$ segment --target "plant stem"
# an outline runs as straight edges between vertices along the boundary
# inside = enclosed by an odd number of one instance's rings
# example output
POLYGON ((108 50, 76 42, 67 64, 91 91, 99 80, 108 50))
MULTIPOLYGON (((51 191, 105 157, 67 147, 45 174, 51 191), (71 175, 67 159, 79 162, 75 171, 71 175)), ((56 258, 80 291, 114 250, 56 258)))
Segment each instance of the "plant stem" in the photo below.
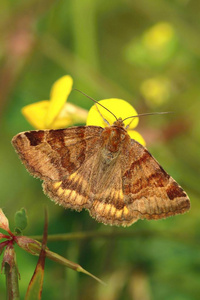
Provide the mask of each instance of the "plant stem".
POLYGON ((18 275, 18 271, 16 265, 12 266, 12 268, 9 267, 11 266, 7 263, 5 263, 5 267, 4 267, 6 279, 7 298, 7 300, 18 300, 20 299, 19 292, 18 275))
MULTIPOLYGON (((114 238, 131 238, 135 237, 142 238, 147 238, 151 237, 160 238, 167 238, 171 240, 178 240, 187 244, 192 244, 196 245, 196 240, 194 236, 183 233, 173 232, 169 231, 169 232, 146 230, 123 231, 121 231, 123 230, 113 230, 108 232, 104 231, 91 231, 79 232, 60 234, 53 234, 48 235, 48 242, 76 240, 95 239, 103 238, 104 239, 109 238, 107 239, 114 238)), ((40 235, 35 235, 33 236, 29 236, 33 239, 40 241, 42 240, 42 236, 40 235)))

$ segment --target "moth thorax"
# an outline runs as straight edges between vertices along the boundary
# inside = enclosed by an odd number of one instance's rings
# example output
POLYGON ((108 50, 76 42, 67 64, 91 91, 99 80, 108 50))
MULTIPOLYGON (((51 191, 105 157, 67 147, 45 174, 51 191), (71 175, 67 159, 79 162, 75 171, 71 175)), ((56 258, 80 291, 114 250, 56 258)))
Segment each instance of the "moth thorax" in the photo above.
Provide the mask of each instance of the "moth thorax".
POLYGON ((112 126, 107 128, 106 128, 103 135, 104 145, 104 149, 108 152, 115 153, 119 152, 125 139, 127 135, 124 129, 120 127, 112 126))

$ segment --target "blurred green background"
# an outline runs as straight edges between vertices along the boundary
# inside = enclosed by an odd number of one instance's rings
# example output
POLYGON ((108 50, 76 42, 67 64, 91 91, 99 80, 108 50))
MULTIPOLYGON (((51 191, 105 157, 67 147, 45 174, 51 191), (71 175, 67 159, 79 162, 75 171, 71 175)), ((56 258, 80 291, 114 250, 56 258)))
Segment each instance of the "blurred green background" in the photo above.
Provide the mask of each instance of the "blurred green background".
MULTIPOLYGON (((2 0, 0 4, 1 15, 0 24, 0 88, 0 189, 1 193, 0 204, 10 221, 11 229, 14 225, 14 213, 22 207, 26 208, 29 218, 29 225, 25 232, 26 235, 42 234, 44 219, 44 205, 48 205, 49 215, 49 234, 96 230, 97 237, 91 239, 49 243, 50 249, 81 265, 86 269, 107 282, 106 288, 85 275, 76 273, 50 261, 46 260, 43 299, 48 299, 147 300, 154 299, 187 300, 200 299, 200 220, 199 216, 200 204, 200 79, 200 42, 199 1, 186 0, 156 1, 145 0, 135 1, 78 0, 58 1, 49 0, 31 1, 22 0, 14 1, 2 0), (74 80, 74 86, 98 100, 113 97, 125 99, 134 106, 139 113, 159 111, 173 111, 175 114, 141 118, 138 130, 145 138, 148 148, 160 163, 179 183, 187 192, 191 200, 191 209, 189 213, 158 221, 139 221, 128 228, 114 228, 100 224, 93 220, 86 211, 80 213, 65 210, 52 202, 43 194, 40 181, 30 176, 19 160, 10 142, 13 136, 19 132, 32 129, 19 111, 23 106, 41 100, 48 99, 51 86, 54 81, 66 74, 70 74, 74 80), (98 231, 122 233, 120 237, 107 239, 98 237, 98 231), (130 232, 132 237, 122 237, 130 232)), ((18 265, 21 276, 20 285, 21 299, 23 299, 38 259, 16 247, 18 265)), ((70 94, 69 101, 89 110, 93 103, 82 95, 74 91, 70 94)), ((0 277, 0 299, 5 299, 5 279, 3 273, 0 277)))

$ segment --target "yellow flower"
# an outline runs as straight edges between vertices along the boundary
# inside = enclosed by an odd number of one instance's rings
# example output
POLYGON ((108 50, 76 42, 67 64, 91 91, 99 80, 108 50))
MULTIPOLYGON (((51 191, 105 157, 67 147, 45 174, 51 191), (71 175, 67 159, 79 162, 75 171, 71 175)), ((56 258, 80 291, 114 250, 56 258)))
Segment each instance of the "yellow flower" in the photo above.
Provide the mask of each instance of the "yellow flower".
POLYGON ((50 96, 50 100, 45 100, 28 105, 22 108, 22 113, 24 116, 32 126, 38 129, 50 129, 48 128, 54 129, 67 127, 72 125, 77 122, 81 123, 86 121, 87 111, 75 105, 70 103, 65 103, 72 89, 73 81, 70 75, 66 75, 57 80, 53 85, 51 89, 50 96))
POLYGON ((176 54, 176 50, 179 44, 177 36, 173 25, 167 22, 159 22, 154 25, 146 30, 141 36, 136 39, 135 38, 129 43, 125 49, 125 54, 128 61, 135 64, 138 64, 146 68, 156 66, 161 66, 169 62, 172 57, 176 54))
MULTIPOLYGON (((125 100, 114 98, 110 98, 112 99, 105 99, 98 102, 110 110, 117 118, 121 117, 123 119, 128 118, 126 117, 136 116, 137 114, 136 110, 127 102, 125 100)), ((109 125, 103 120, 108 120, 109 124, 113 124, 116 120, 112 114, 105 109, 99 105, 97 104, 98 106, 98 110, 96 105, 93 105, 89 111, 87 119, 87 125, 99 126, 104 128, 105 127, 109 125)), ((125 126, 130 125, 127 131, 131 138, 134 139, 140 143, 140 144, 145 145, 145 142, 143 138, 137 131, 133 130, 138 124, 139 120, 138 116, 137 118, 128 119, 124 121, 125 126)))
POLYGON ((143 37, 143 41, 145 46, 150 49, 153 50, 161 50, 173 39, 175 34, 174 31, 174 30, 171 24, 166 22, 159 22, 146 31, 143 37))
POLYGON ((158 106, 164 103, 169 99, 171 91, 171 85, 168 79, 166 78, 158 77, 154 77, 156 78, 150 78, 142 82, 140 89, 143 96, 144 96, 147 103, 152 106, 158 106))

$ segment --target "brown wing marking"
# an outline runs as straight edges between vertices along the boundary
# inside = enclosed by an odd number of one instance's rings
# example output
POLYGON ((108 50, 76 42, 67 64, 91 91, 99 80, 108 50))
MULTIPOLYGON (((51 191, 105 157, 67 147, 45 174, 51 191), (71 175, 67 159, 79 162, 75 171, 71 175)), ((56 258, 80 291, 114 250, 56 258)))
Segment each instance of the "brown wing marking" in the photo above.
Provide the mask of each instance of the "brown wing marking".
POLYGON ((128 226, 134 222, 136 222, 138 218, 136 215, 134 219, 134 215, 133 214, 130 210, 124 203, 123 198, 123 194, 122 190, 118 190, 114 189, 111 191, 107 191, 104 196, 99 197, 95 199, 92 205, 92 209, 89 209, 90 215, 98 221, 103 223, 106 224, 120 226, 128 226))
POLYGON ((132 140, 132 156, 133 158, 128 168, 123 175, 123 185, 124 201, 131 212, 139 218, 144 219, 158 219, 167 217, 186 212, 190 207, 190 202, 188 196, 170 175, 166 173, 163 169, 147 150, 143 146, 132 140))
POLYGON ((66 208, 74 209, 79 211, 83 209, 83 208, 90 209, 92 203, 93 197, 91 197, 91 187, 93 180, 93 174, 95 171, 95 167, 97 159, 98 153, 98 149, 96 149, 96 153, 92 156, 87 159, 76 171, 68 176, 64 177, 62 181, 56 181, 48 180, 44 181, 43 185, 44 191, 47 195, 57 203, 61 205, 66 208))
POLYGON ((72 127, 67 129, 53 130, 44 130, 24 132, 15 136, 12 141, 13 145, 25 166, 31 174, 43 180, 50 179, 54 181, 60 181, 67 176, 74 173, 83 163, 89 157, 94 154, 98 145, 99 137, 103 129, 101 127, 89 126, 81 126, 79 127, 72 127))
POLYGON ((63 181, 54 181, 48 180, 43 182, 43 187, 45 194, 46 194, 53 200, 60 205, 61 205, 66 208, 69 208, 74 209, 78 211, 82 210, 84 208, 88 208, 90 204, 88 200, 87 189, 87 183, 82 176, 79 176, 76 171, 65 180, 63 181))
MULTIPOLYGON (((102 168, 97 166, 94 168, 97 170, 98 178, 95 178, 95 174, 92 174, 93 178, 92 182, 96 185, 95 186, 91 186, 90 195, 92 205, 90 209, 89 208, 90 215, 98 221, 108 225, 127 226, 134 222, 133 221, 134 217, 133 214, 127 206, 124 201, 124 197, 122 189, 122 184, 121 171, 119 167, 119 163, 116 163, 112 168, 111 167, 105 175, 104 171, 102 174, 102 168)), ((137 221, 137 218, 134 219, 137 221)))

